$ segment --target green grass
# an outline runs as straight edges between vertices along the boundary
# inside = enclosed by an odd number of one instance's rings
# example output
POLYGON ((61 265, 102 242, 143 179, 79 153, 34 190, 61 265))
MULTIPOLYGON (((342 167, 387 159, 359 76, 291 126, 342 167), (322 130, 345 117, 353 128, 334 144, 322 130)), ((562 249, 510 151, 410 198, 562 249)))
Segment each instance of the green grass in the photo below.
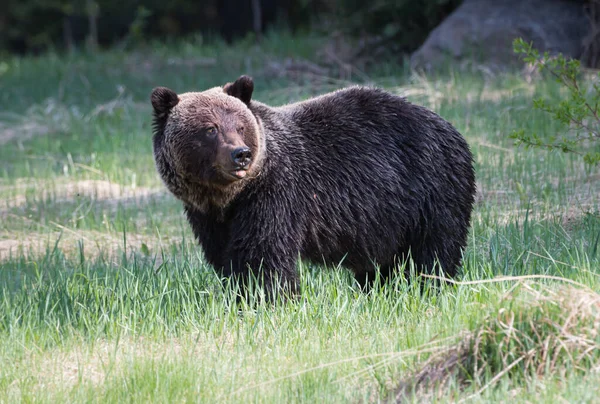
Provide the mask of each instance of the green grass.
POLYGON ((516 73, 491 77, 477 72, 455 72, 433 77, 416 76, 391 61, 359 74, 353 81, 376 83, 433 109, 454 124, 467 137, 475 157, 479 194, 460 284, 424 291, 400 278, 367 294, 360 292, 344 268, 324 268, 301 262, 302 297, 296 302, 249 305, 236 303, 205 262, 176 200, 167 193, 156 174, 152 157, 149 94, 154 85, 167 85, 178 91, 191 91, 224 84, 247 72, 255 77, 255 98, 274 105, 298 100, 345 85, 334 77, 276 77, 264 66, 289 57, 317 60, 316 51, 324 39, 308 36, 297 38, 282 34, 268 37, 260 48, 243 42, 231 46, 193 41, 122 51, 5 60, 0 78, 0 364, 0 402, 353 402, 393 400, 401 381, 408 381, 429 361, 445 362, 462 343, 483 329, 485 350, 466 351, 465 371, 446 370, 451 382, 422 391, 414 400, 516 401, 592 401, 597 397, 600 336, 587 332, 586 313, 568 308, 561 296, 590 296, 592 313, 600 312, 596 298, 600 288, 600 175, 577 156, 514 148, 508 136, 515 129, 523 128, 549 135, 561 129, 531 106, 532 97, 542 95, 557 100, 562 95, 554 82, 535 79, 530 83, 516 73), (570 318, 572 334, 596 347, 585 363, 568 348, 557 353, 557 360, 541 355, 546 348, 538 341, 562 341, 563 334, 552 333, 570 318), (549 295, 550 304, 537 311, 532 290, 549 295), (501 358, 521 358, 524 347, 535 352, 511 368, 501 358), (514 336, 503 327, 506 312, 517 318, 514 336), (474 375, 467 364, 478 363, 489 371, 474 375), (500 276, 517 277, 497 282, 487 282, 500 276))

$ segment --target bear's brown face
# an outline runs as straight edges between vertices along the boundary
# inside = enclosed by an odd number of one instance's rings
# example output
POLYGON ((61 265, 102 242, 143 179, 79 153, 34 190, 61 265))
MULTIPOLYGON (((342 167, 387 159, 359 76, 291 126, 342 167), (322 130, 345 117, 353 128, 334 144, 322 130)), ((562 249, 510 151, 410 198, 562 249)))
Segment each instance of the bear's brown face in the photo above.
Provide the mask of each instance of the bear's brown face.
MULTIPOLYGON (((228 94, 229 85, 224 88, 218 87, 203 92, 178 94, 164 88, 154 89, 152 96, 155 118, 155 132, 154 143, 155 159, 159 173, 170 190, 177 196, 190 203, 200 198, 214 199, 229 188, 233 192, 244 182, 256 175, 263 151, 259 122, 242 99, 228 94), (202 191, 207 195, 196 195, 202 191)), ((214 200, 217 205, 225 202, 214 200)))
POLYGON ((164 138, 165 145, 169 150, 179 173, 189 181, 218 186, 224 186, 242 179, 247 176, 259 151, 258 136, 258 126, 255 118, 239 100, 220 93, 216 94, 181 94, 179 104, 173 109, 165 127, 164 138))

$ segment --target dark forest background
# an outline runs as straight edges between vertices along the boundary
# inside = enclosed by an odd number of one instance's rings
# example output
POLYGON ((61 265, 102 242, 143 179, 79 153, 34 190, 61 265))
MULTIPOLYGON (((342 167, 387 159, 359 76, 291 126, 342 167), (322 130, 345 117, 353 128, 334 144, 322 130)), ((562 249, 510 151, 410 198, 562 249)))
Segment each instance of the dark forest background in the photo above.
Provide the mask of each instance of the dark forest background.
POLYGON ((16 53, 39 53, 49 49, 60 50, 78 47, 107 47, 113 45, 129 45, 156 39, 163 40, 200 34, 207 37, 222 39, 229 42, 253 34, 257 41, 268 29, 281 28, 295 32, 309 30, 319 30, 327 33, 336 32, 353 37, 367 36, 388 44, 390 50, 408 52, 417 48, 425 39, 428 33, 460 4, 463 0, 373 0, 369 1, 351 0, 171 0, 4 0, 0 12, 0 49, 5 52, 16 53))

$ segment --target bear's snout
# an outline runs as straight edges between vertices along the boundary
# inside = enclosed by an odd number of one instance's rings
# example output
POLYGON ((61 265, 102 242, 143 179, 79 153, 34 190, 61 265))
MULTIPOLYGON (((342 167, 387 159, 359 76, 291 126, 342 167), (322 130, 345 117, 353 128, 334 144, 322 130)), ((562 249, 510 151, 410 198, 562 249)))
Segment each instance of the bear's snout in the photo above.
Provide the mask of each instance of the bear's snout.
POLYGON ((251 162, 252 154, 251 150, 247 147, 238 147, 232 151, 231 155, 233 163, 236 168, 245 169, 249 166, 250 162, 251 162))

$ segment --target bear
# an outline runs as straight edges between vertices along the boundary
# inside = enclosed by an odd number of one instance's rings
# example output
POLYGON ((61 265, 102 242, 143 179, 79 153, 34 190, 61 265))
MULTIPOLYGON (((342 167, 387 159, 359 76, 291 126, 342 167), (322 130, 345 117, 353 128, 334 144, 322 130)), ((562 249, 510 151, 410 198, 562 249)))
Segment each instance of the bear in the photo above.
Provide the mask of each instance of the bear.
POLYGON ((316 264, 341 265, 352 271, 361 288, 368 288, 375 278, 385 281, 410 259, 417 272, 455 277, 460 268, 470 226, 476 187, 472 153, 466 140, 453 125, 432 111, 376 86, 353 85, 299 102, 274 107, 253 99, 254 79, 243 74, 235 81, 199 92, 177 93, 167 87, 155 87, 150 94, 153 111, 153 153, 158 174, 166 187, 182 204, 185 215, 208 263, 225 279, 235 278, 241 281, 243 289, 252 276, 266 292, 285 291, 293 295, 299 293, 297 265, 299 259, 316 264))

